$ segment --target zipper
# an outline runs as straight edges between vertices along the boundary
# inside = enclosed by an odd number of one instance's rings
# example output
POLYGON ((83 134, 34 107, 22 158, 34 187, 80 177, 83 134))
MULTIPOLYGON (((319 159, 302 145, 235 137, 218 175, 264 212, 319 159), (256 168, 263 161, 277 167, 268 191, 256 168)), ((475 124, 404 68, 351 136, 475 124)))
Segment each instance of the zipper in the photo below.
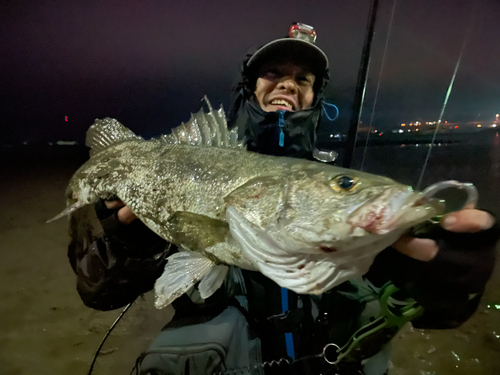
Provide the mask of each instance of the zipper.
POLYGON ((279 112, 278 110, 279 115, 279 119, 278 124, 280 129, 279 140, 279 145, 280 147, 284 147, 284 133, 283 129, 285 125, 284 118, 285 111, 284 110, 280 110, 279 112))

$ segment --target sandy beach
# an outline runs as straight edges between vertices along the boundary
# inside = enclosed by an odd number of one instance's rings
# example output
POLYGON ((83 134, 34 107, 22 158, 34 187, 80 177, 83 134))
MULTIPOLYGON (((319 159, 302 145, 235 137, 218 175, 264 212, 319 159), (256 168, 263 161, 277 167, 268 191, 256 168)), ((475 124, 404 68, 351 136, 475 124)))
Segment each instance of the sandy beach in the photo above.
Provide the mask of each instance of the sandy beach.
MULTIPOLYGON (((68 240, 65 218, 46 225, 46 220, 56 215, 64 206, 64 190, 71 175, 86 158, 86 153, 81 147, 59 146, 20 147, 2 150, 0 194, 0 309, 0 375, 47 374, 87 374, 94 352, 109 327, 119 314, 120 310, 108 312, 95 311, 83 305, 76 291, 74 275, 67 260, 66 251, 68 240)), ((472 319, 458 329, 443 331, 420 331, 406 327, 394 340, 394 349, 390 374, 410 375, 453 374, 491 375, 500 373, 500 273, 497 267, 480 307, 472 319)), ((135 303, 119 324, 106 344, 95 366, 93 374, 129 374, 138 356, 172 315, 172 309, 155 311, 150 292, 135 303)), ((498 199, 494 191, 485 194, 492 199, 498 199)))

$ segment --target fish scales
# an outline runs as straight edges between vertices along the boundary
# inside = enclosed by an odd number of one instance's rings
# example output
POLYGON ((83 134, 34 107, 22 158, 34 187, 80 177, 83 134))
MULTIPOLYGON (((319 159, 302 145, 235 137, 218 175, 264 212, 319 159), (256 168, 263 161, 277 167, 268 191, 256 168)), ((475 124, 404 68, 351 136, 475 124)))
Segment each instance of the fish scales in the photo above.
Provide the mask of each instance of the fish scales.
POLYGON ((321 293, 350 278, 365 273, 378 252, 392 243, 408 228, 436 214, 435 206, 419 202, 420 196, 406 186, 388 178, 316 162, 257 154, 240 149, 234 131, 219 134, 216 129, 225 129, 223 113, 210 114, 210 122, 204 120, 204 114, 201 110, 188 124, 182 124, 183 141, 166 136, 147 141, 140 138, 113 119, 98 120, 89 131, 88 138, 100 148, 75 174, 69 182, 67 193, 73 204, 62 212, 67 214, 87 204, 92 204, 99 199, 121 199, 141 221, 163 238, 179 246, 182 252, 170 256, 165 271, 156 284, 157 307, 163 307, 201 280, 200 290, 204 299, 220 286, 227 272, 227 264, 262 272, 283 287, 302 293, 321 293), (188 134, 194 134, 194 142, 200 144, 199 131, 193 131, 192 126, 206 126, 204 134, 210 134, 216 144, 229 147, 210 147, 211 139, 204 139, 205 145, 190 145, 188 134), (115 132, 111 138, 98 132, 115 132))
POLYGON ((157 141, 126 141, 125 142, 103 151, 83 165, 71 180, 68 189, 70 195, 79 188, 83 178, 89 186, 94 186, 95 194, 100 197, 117 196, 128 205, 133 212, 144 221, 148 221, 157 234, 167 239, 171 239, 164 226, 171 214, 177 211, 189 211, 217 219, 224 219, 225 213, 224 196, 254 177, 266 173, 276 176, 287 174, 287 165, 278 159, 270 161, 268 157, 253 153, 229 149, 172 144, 166 145, 157 141))

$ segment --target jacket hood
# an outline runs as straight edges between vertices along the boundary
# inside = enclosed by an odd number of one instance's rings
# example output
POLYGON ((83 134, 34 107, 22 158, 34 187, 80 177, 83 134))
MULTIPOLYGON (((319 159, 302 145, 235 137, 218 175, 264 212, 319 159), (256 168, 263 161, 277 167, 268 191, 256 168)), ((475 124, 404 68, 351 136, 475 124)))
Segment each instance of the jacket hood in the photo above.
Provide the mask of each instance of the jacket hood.
POLYGON ((314 106, 308 109, 294 112, 288 111, 266 112, 261 109, 259 105, 252 100, 241 100, 239 107, 231 127, 237 126, 240 140, 245 138, 248 150, 270 155, 295 157, 299 158, 312 159, 312 153, 316 139, 316 127, 320 120, 322 105, 321 100, 314 106), (280 116, 282 116, 282 126, 280 126, 280 116), (280 144, 280 138, 281 136, 282 144, 280 144))
POLYGON ((313 159, 312 154, 316 139, 316 128, 321 118, 322 107, 325 89, 329 82, 329 70, 325 69, 322 74, 317 73, 314 88, 314 99, 311 107, 307 109, 298 111, 284 111, 284 126, 279 126, 280 111, 276 112, 266 112, 255 102, 254 93, 257 78, 254 69, 249 69, 248 62, 255 52, 249 52, 241 65, 241 79, 235 87, 232 96, 232 106, 228 114, 228 123, 231 128, 237 126, 240 139, 246 138, 248 150, 271 155, 288 156, 309 159, 313 159), (280 146, 280 135, 283 131, 283 146, 280 146))

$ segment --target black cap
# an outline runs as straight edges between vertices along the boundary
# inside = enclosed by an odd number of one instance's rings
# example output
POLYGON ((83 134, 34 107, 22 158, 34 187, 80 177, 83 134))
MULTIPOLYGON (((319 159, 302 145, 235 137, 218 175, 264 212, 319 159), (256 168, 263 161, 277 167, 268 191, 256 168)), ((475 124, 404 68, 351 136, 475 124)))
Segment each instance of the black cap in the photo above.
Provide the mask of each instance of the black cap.
POLYGON ((247 71, 251 74, 256 74, 264 62, 279 60, 290 61, 308 67, 314 75, 321 78, 328 69, 329 63, 326 55, 320 48, 315 45, 316 33, 312 27, 301 23, 294 23, 290 28, 289 33, 289 37, 277 39, 266 44, 260 48, 250 57, 246 63, 247 71))

